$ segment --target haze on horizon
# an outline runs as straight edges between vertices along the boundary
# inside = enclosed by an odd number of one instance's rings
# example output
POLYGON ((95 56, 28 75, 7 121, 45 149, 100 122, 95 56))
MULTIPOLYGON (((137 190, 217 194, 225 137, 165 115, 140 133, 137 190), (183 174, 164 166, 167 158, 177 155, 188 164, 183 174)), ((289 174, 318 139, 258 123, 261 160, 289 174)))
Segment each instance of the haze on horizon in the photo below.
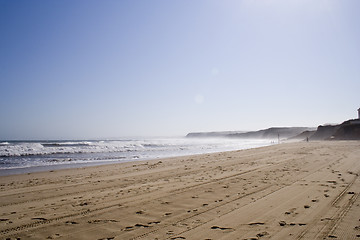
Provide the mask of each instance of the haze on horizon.
POLYGON ((185 135, 189 132, 237 130, 255 130, 277 126, 303 126, 314 127, 326 123, 338 123, 357 116, 356 110, 360 107, 360 0, 336 0, 267 0, 227 0, 223 1, 207 0, 192 1, 182 0, 168 1, 162 0, 116 1, 74 0, 53 1, 37 0, 28 1, 22 0, 12 1, 0 0, 0 139, 70 139, 103 138, 127 136, 158 136, 185 135))

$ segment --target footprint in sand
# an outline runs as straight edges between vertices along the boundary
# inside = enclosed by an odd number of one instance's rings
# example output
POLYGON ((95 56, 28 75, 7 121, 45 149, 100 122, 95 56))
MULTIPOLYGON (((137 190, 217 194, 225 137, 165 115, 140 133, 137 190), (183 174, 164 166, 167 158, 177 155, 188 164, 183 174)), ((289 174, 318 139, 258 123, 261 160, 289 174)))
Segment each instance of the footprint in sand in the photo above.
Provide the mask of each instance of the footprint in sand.
POLYGON ((117 220, 111 219, 97 219, 95 220, 89 220, 88 223, 91 224, 105 223, 114 222, 118 222, 117 220))
POLYGON ((135 213, 137 214, 144 214, 146 212, 144 210, 140 210, 135 213))
POLYGON ((147 228, 152 227, 146 224, 136 224, 133 226, 129 226, 125 227, 124 231, 130 231, 134 230, 134 227, 140 227, 147 228))
POLYGON ((199 209, 195 209, 191 210, 186 211, 189 213, 193 212, 197 212, 198 210, 199 209))
POLYGON ((284 221, 280 221, 279 224, 281 226, 286 226, 287 223, 284 221))
POLYGON ((304 226, 307 224, 303 223, 297 223, 299 224, 293 223, 288 224, 284 221, 280 221, 279 224, 281 226, 287 226, 285 225, 294 226, 298 225, 300 226, 304 226))
POLYGON ((212 226, 211 229, 215 229, 224 230, 233 230, 233 228, 223 227, 216 226, 212 226))
POLYGON ((296 208, 293 208, 285 212, 285 215, 296 214, 294 215, 298 214, 294 211, 296 211, 296 208))
POLYGON ((124 231, 130 231, 134 230, 134 227, 132 226, 128 226, 126 227, 125 227, 124 231))
POLYGON ((262 222, 254 222, 247 224, 251 226, 256 225, 263 225, 266 223, 262 222))
POLYGON ((39 217, 35 217, 31 219, 34 220, 38 220, 43 221, 47 221, 47 219, 45 218, 39 217))
POLYGON ((141 227, 148 228, 151 226, 144 224, 135 224, 135 227, 141 227))
POLYGON ((61 237, 61 235, 57 233, 55 234, 54 234, 50 236, 47 237, 47 239, 55 239, 61 237))
POLYGON ((79 224, 77 222, 73 221, 66 221, 65 224, 70 225, 79 224))
POLYGON ((266 232, 264 232, 259 233, 255 236, 259 238, 264 236, 269 235, 269 233, 265 231, 266 232))
POLYGON ((151 222, 148 222, 149 225, 154 224, 160 224, 160 221, 155 221, 151 222))

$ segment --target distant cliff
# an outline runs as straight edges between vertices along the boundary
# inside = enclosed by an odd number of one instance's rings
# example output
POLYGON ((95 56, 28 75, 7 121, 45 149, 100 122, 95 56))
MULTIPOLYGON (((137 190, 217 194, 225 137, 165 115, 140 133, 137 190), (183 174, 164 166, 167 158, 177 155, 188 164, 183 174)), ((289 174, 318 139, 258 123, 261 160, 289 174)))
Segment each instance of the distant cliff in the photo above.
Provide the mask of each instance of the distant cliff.
POLYGON ((266 129, 262 130, 243 133, 234 134, 230 134, 229 137, 244 138, 257 138, 270 139, 274 139, 278 138, 278 136, 282 139, 286 138, 290 138, 295 136, 305 131, 309 131, 314 129, 313 128, 303 127, 273 127, 266 129))
POLYGON ((341 124, 340 126, 335 133, 331 136, 332 138, 330 139, 339 140, 360 140, 360 120, 350 120, 341 124))
POLYGON ((314 130, 310 131, 305 131, 293 137, 289 138, 289 140, 304 140, 308 139, 313 136, 316 131, 317 130, 314 130))
POLYGON ((190 133, 185 137, 222 137, 241 138, 245 138, 258 139, 262 138, 267 139, 277 139, 279 135, 281 139, 293 137, 305 131, 309 131, 314 130, 314 128, 302 127, 272 127, 274 128, 270 128, 256 131, 244 132, 237 131, 219 132, 200 132, 190 133))
POLYGON ((333 134, 338 130, 340 125, 324 125, 323 127, 321 124, 310 138, 310 140, 323 140, 330 139, 333 134))
POLYGON ((201 138, 212 137, 229 137, 233 138, 266 139, 277 139, 279 135, 280 139, 299 139, 306 140, 307 138, 310 140, 360 140, 360 119, 352 119, 354 120, 349 120, 337 125, 320 125, 317 129, 313 128, 303 127, 274 127, 266 129, 255 131, 246 132, 236 131, 210 132, 198 132, 190 133, 185 137, 197 137, 201 138))
POLYGON ((317 130, 310 138, 310 140, 360 140, 360 122, 359 118, 354 120, 350 120, 346 121, 341 124, 337 125, 330 125, 322 126, 320 125, 317 129, 317 130))

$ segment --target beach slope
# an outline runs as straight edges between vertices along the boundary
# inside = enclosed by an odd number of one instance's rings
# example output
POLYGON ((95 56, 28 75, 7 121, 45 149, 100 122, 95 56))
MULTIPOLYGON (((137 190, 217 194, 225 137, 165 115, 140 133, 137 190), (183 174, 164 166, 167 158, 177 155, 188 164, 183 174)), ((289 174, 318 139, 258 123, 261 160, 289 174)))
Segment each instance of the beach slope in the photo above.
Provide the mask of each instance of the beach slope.
POLYGON ((147 161, 125 163, 121 164, 0 177, 0 239, 6 239, 215 239, 356 239, 360 237, 360 191, 360 141, 325 141, 314 142, 288 143, 254 149, 147 161))

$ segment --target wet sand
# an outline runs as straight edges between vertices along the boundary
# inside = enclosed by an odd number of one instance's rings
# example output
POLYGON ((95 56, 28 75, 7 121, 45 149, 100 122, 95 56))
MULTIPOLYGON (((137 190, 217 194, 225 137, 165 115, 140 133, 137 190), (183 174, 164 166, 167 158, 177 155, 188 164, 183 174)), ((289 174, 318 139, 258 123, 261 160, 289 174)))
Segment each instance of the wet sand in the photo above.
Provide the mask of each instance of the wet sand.
POLYGON ((134 162, 76 169, 69 169, 0 177, 0 239, 203 239, 360 239, 360 141, 339 141, 337 142, 314 142, 288 143, 254 149, 138 162, 134 162))

